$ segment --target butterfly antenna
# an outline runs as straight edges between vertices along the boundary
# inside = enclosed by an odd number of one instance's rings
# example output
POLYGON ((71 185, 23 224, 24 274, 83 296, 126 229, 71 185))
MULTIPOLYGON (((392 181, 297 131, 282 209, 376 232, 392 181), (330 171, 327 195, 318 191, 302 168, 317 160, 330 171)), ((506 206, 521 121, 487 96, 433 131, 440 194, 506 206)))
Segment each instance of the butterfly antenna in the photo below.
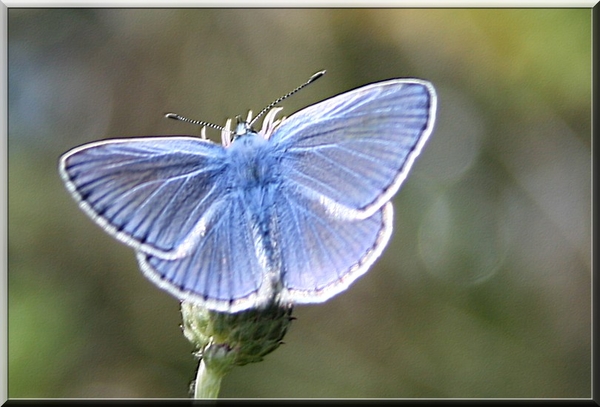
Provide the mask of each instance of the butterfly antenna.
POLYGON ((276 105, 285 99, 294 94, 305 87, 321 77, 327 72, 323 70, 314 74, 303 84, 299 86, 293 90, 274 101, 267 106, 261 111, 257 115, 249 124, 250 127, 259 118, 271 109, 276 105))
POLYGON ((198 125, 205 127, 208 127, 222 131, 226 131, 233 134, 234 132, 230 130, 228 130, 221 126, 207 122, 189 119, 175 113, 166 113, 165 117, 176 120, 186 122, 193 124, 198 125))

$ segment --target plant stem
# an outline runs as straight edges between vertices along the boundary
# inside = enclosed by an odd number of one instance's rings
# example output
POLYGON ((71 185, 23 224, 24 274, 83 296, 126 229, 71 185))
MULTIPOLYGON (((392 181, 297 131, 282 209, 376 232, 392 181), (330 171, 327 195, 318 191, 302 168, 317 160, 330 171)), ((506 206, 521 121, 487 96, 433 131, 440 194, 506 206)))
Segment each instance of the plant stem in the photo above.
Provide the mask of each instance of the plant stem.
POLYGON ((195 383, 194 388, 194 398, 198 399, 217 398, 219 393, 221 382, 225 374, 217 369, 208 369, 202 357, 200 361, 195 383))

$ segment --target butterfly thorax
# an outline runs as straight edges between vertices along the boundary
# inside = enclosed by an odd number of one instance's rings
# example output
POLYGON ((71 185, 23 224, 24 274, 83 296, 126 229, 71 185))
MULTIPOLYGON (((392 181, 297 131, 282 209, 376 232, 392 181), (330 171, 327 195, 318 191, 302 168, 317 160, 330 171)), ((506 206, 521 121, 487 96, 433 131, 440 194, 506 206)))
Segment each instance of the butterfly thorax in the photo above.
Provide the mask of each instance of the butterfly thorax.
POLYGON ((227 149, 228 154, 230 175, 229 180, 230 191, 239 197, 247 211, 261 230, 260 234, 266 234, 270 220, 271 209, 274 204, 277 186, 280 184, 279 180, 277 160, 273 157, 272 145, 256 132, 251 131, 235 139, 227 149))
POLYGON ((255 189, 262 189, 277 181, 277 175, 275 169, 275 161, 272 155, 272 149, 270 143, 257 133, 252 131, 234 139, 232 143, 227 149, 232 176, 232 189, 242 190, 255 189))

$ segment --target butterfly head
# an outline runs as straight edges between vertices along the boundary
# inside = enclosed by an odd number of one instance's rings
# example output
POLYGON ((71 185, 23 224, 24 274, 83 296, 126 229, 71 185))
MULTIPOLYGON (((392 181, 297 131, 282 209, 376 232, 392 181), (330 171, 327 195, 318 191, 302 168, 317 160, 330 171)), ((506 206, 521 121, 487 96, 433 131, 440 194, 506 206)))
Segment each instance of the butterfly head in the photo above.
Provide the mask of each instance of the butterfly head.
POLYGON ((241 116, 237 115, 236 118, 237 123, 235 131, 233 135, 233 137, 232 141, 234 141, 239 138, 246 135, 251 133, 255 134, 256 132, 253 130, 248 121, 243 120, 241 116))
POLYGON ((224 128, 225 130, 222 134, 223 145, 227 147, 234 141, 239 138, 250 134, 261 136, 263 139, 268 140, 273 132, 285 118, 276 119, 276 115, 284 108, 279 107, 275 107, 268 112, 263 120, 262 127, 259 131, 254 130, 252 124, 255 120, 252 119, 252 112, 249 112, 248 118, 245 121, 240 115, 236 116, 237 125, 236 126, 235 131, 229 131, 231 120, 229 120, 224 128))

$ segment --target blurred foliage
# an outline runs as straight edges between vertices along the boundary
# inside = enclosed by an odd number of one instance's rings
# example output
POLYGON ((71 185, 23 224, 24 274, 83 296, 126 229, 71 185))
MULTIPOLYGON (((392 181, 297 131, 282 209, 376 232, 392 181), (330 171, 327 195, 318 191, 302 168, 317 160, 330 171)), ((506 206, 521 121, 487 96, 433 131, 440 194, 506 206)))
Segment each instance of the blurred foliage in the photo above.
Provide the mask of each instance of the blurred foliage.
POLYGON ((196 366, 191 346, 181 332, 178 300, 151 285, 140 273, 132 251, 111 238, 84 215, 65 190, 57 171, 58 156, 76 145, 105 138, 169 134, 200 134, 196 127, 163 119, 168 111, 219 124, 250 109, 256 112, 321 69, 329 70, 325 78, 284 102, 285 115, 324 98, 365 84, 394 77, 420 77, 430 80, 438 89, 440 106, 436 130, 395 201, 395 228, 391 243, 373 269, 343 293, 322 305, 295 307, 295 320, 282 346, 260 363, 236 368, 223 381, 221 397, 591 397, 591 10, 581 9, 245 9, 8 9, 9 117, 8 158, 8 331, 9 397, 187 397, 196 366))

